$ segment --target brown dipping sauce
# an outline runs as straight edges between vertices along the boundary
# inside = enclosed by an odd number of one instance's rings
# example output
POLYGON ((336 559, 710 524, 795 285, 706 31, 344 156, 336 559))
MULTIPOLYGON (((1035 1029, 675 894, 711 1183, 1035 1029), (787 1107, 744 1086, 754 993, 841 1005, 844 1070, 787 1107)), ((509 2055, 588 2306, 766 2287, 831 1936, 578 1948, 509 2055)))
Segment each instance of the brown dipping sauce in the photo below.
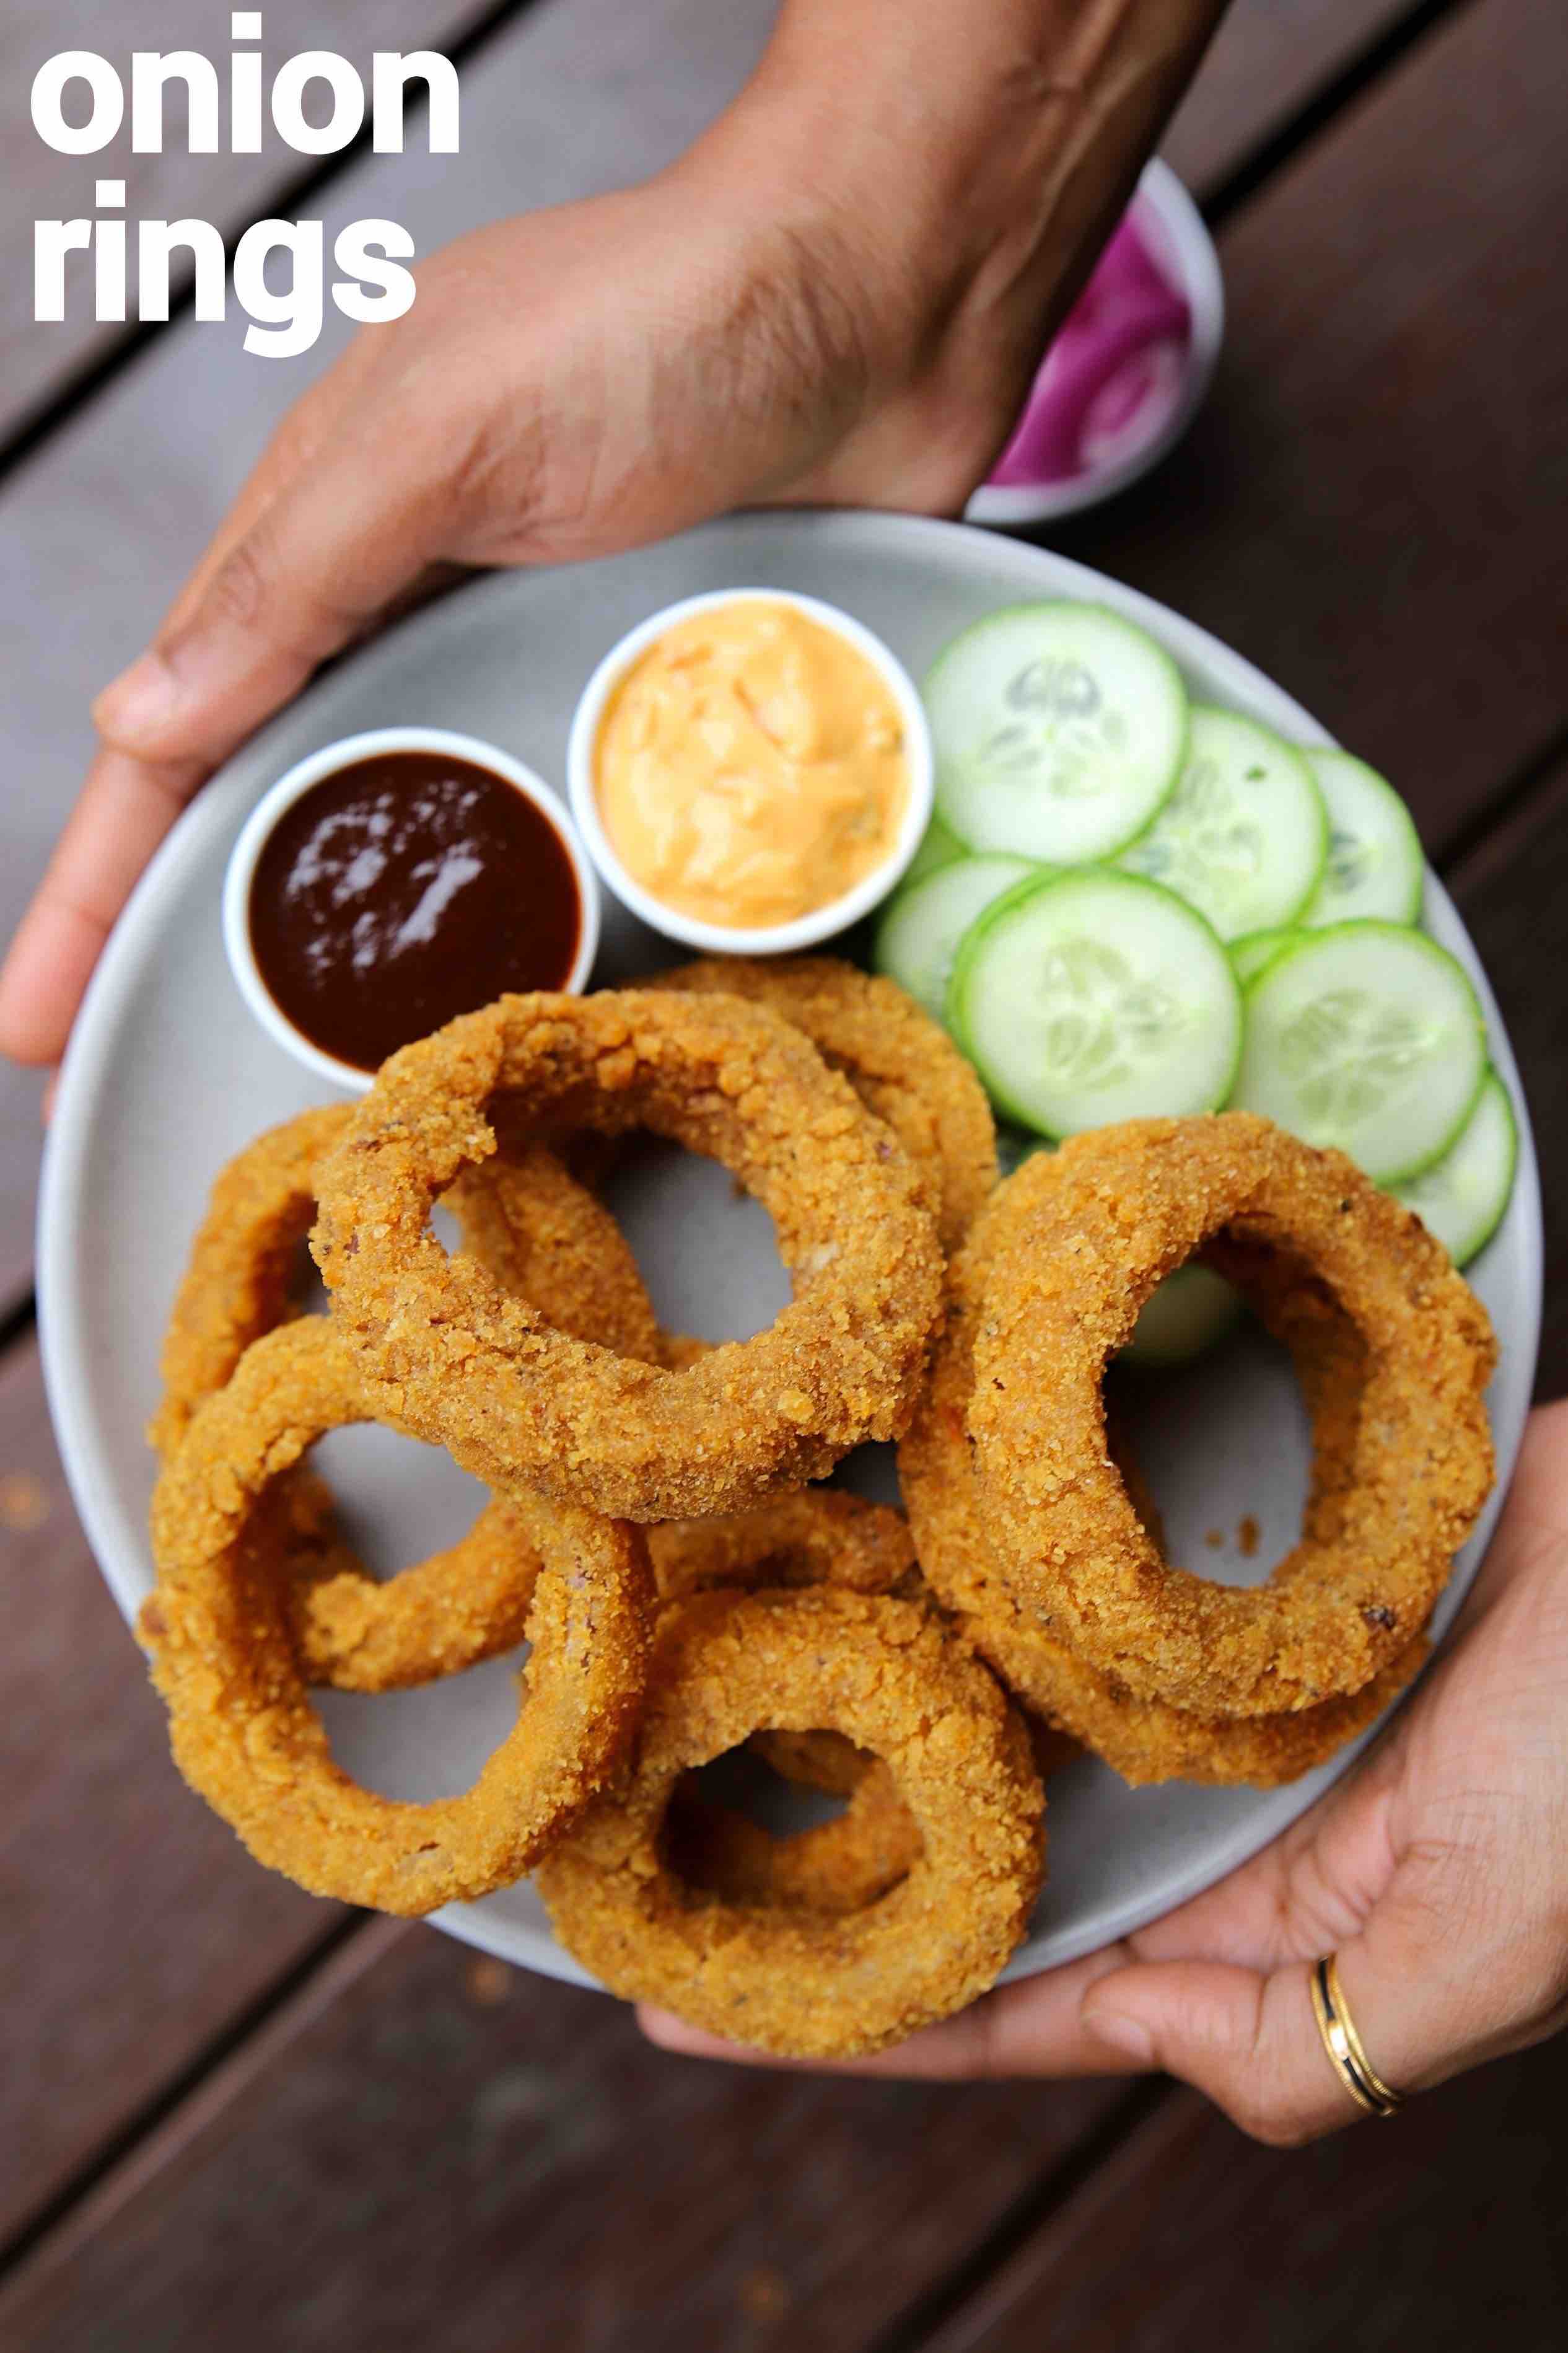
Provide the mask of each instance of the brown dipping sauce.
POLYGON ((582 910, 576 877, 560 833, 523 794, 486 768, 435 752, 375 754, 323 778, 286 810, 263 846, 251 882, 248 914, 252 949, 263 981, 282 1013, 316 1047, 356 1069, 374 1071, 392 1051, 510 991, 559 988, 570 976, 581 936, 582 910))

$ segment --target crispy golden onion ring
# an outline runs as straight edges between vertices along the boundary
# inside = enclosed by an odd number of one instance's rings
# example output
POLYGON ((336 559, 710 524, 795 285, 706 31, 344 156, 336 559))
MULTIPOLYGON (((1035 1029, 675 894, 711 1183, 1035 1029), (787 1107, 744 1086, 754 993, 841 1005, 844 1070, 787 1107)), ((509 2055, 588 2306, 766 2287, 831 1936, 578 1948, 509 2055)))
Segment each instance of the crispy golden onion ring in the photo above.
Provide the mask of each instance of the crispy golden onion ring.
POLYGON ((1492 1482, 1493 1458, 1482 1395, 1496 1356, 1486 1313, 1417 1219, 1371 1184, 1342 1154, 1317 1152, 1253 1114, 1231 1113, 1184 1121, 1148 1120, 1090 1132, 1026 1163, 996 1198, 973 1345, 973 1393, 967 1418, 1001 1585, 1081 1659, 1142 1696, 1202 1714, 1271 1715, 1358 1694, 1411 1651, 1492 1482), (1106 1451, 1101 1377, 1156 1282, 1221 1229, 1301 1259, 1354 1322, 1366 1348, 1350 1478, 1334 1533, 1306 1532, 1264 1588, 1228 1588, 1166 1563, 1141 1525, 1106 1451))
MULTIPOLYGON (((849 1800, 842 1817, 778 1837, 732 1807, 715 1804, 689 1779, 677 1791, 668 1823, 670 1860, 682 1878, 731 1900, 845 1912, 875 1901, 906 1873, 921 1850, 921 1834, 885 1767, 837 1732, 816 1730, 754 1733, 747 1746, 784 1778, 849 1800)), ((661 1599, 671 1599, 713 1587, 784 1589, 823 1584, 869 1594, 903 1590, 917 1583, 912 1543, 903 1514, 847 1492, 817 1487, 778 1497, 748 1512, 717 1520, 667 1523, 647 1532, 650 1557, 661 1599)))
POLYGON ((830 1066, 842 1071, 867 1107, 891 1128, 926 1179, 943 1249, 955 1250, 998 1179, 995 1132, 989 1103, 975 1071, 942 1029, 895 981, 870 976, 839 959, 826 957, 703 959, 658 976, 650 986, 689 991, 731 994, 765 1006, 809 1037, 830 1066))
POLYGON ((718 1518, 667 1522, 647 1531, 650 1556, 660 1599, 677 1599, 697 1589, 717 1586, 789 1588, 822 1584, 868 1593, 892 1592, 915 1568, 915 1552, 904 1514, 844 1490, 818 1487, 797 1490, 742 1513, 718 1518))
POLYGON ((351 1356, 327 1321, 310 1317, 284 1326, 253 1345, 226 1385, 202 1408, 154 1493, 151 1526, 159 1580, 137 1627, 170 1714, 172 1748, 182 1773, 259 1859, 313 1892, 406 1915, 486 1893, 526 1872, 620 1766, 635 1727, 647 1673, 651 1579, 638 1531, 568 1509, 528 1515, 528 1533, 542 1556, 528 1627, 532 1644, 517 1724, 464 1796, 421 1804, 392 1800, 360 1788, 336 1765, 300 1674, 281 1591, 245 1541, 261 1495, 324 1430, 371 1419, 351 1356))
MULTIPOLYGON (((1019 1596, 1016 1583, 1002 1577, 976 1479, 966 1427, 973 1388, 973 1335, 989 1219, 954 1266, 948 1322, 925 1397, 899 1455, 900 1479, 924 1576, 967 1638, 1030 1711, 1031 1727, 1045 1720, 1092 1750, 1133 1787, 1178 1778, 1215 1785, 1279 1786, 1320 1765, 1373 1722, 1417 1671, 1428 1650, 1421 1636, 1355 1696, 1269 1715, 1215 1717, 1141 1696, 1078 1656, 1019 1596)), ((1301 1332, 1289 1332, 1314 1424, 1318 1467, 1305 1525, 1331 1528, 1343 1491, 1344 1398, 1354 1393, 1325 1352, 1321 1380, 1314 1383, 1301 1332)), ((1121 1459, 1144 1528, 1157 1529, 1158 1520, 1131 1464, 1121 1459)), ((1037 1763, 1046 1778, 1049 1752, 1037 1743, 1037 1763)), ((1226 1271, 1242 1281, 1247 1270, 1234 1261, 1226 1271)))
MULTIPOLYGON (((378 1693, 458 1672, 521 1642, 540 1556, 518 1515, 494 1499, 458 1545, 384 1582, 374 1578, 337 1529, 327 1484, 302 1466, 271 1487, 255 1520, 251 1542, 283 1580, 301 1665, 310 1683, 378 1693)), ((293 1293, 299 1255, 315 1217, 317 1171, 351 1116, 347 1104, 311 1109, 262 1135, 232 1160, 216 1180, 176 1299, 163 1353, 164 1396, 147 1435, 164 1462, 174 1453, 198 1406, 228 1380, 248 1345, 298 1314, 293 1293)), ((661 1335, 629 1249, 609 1212, 546 1151, 535 1148, 461 1176, 444 1199, 458 1219, 464 1246, 504 1287, 530 1299, 563 1331, 651 1361, 661 1360, 661 1335)))
MULTIPOLYGON (((855 1770, 841 1816, 780 1837, 731 1806, 713 1804, 683 1776, 667 1813, 664 1852, 670 1868, 688 1884, 735 1905, 843 1915, 863 1910, 905 1879, 924 1849, 920 1831, 887 1766, 847 1743, 843 1744, 855 1770)), ((816 1740, 842 1737, 818 1733, 816 1740)), ((807 1752, 807 1772, 816 1769, 807 1752)))
POLYGON ((991 1985, 1025 1932, 1042 1873, 1042 1797, 1022 1727, 990 1675, 929 1610, 908 1601, 818 1588, 789 1593, 702 1592, 665 1610, 658 1623, 648 1701, 632 1776, 593 1807, 541 1865, 537 1882, 562 1942, 616 1993, 660 2002, 702 2028, 781 2055, 826 2060, 878 2050, 963 2007, 991 1985), (827 1725, 884 1760, 923 1838, 923 1852, 900 1883, 872 1906, 840 1916, 702 1898, 670 1872, 662 1849, 666 1811, 682 1775, 738 1746, 761 1725, 804 1730, 827 1725))
POLYGON ((899 1434, 909 1418, 940 1310, 942 1259, 911 1163, 797 1030, 740 999, 631 992, 509 997, 391 1057, 321 1173, 321 1210, 312 1246, 372 1398, 500 1492, 531 1487, 610 1514, 647 1521, 734 1511, 825 1472, 855 1443, 899 1434), (426 1229, 430 1202, 495 1146, 486 1106, 498 1094, 547 1124, 650 1128, 724 1163, 771 1211, 797 1294, 771 1328, 746 1342, 724 1344, 680 1372, 634 1363, 562 1334, 468 1259, 447 1260, 426 1229))

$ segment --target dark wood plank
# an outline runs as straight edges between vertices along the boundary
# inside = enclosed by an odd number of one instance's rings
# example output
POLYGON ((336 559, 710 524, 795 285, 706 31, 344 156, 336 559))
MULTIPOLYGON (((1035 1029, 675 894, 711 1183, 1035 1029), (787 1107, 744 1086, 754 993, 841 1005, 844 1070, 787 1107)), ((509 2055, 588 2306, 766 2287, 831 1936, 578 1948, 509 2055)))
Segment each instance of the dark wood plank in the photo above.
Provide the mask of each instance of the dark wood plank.
POLYGON ((32 1278, 36 1190, 43 1135, 42 1107, 45 1082, 41 1076, 0 1061, 0 1319, 26 1294, 32 1278))
POLYGON ((17 2353, 175 2353, 285 2346, 293 2353, 341 2353, 345 2344, 412 2353, 440 2346, 554 2346, 563 2353, 681 2353, 697 2345, 761 2353, 859 2353, 1119 2096, 1108 2087, 917 2088, 721 2069, 654 2052, 619 2004, 510 1972, 430 1934, 400 1938, 192 2138, 174 2133, 167 2164, 143 2163, 139 2182, 89 2232, 66 2231, 0 2296, 0 2339, 17 2353))
POLYGON ((1183 449, 1125 500, 1052 540, 1175 606, 1256 659, 1400 786, 1437 852, 1568 720, 1568 469, 1562 461, 1561 419, 1568 407, 1568 281, 1545 227, 1568 205, 1568 57, 1555 16, 1529 0, 1488 0, 1461 11, 1239 215, 1221 241, 1231 306, 1229 340, 1213 398, 1183 449))
POLYGON ((1563 759, 1510 819, 1466 860, 1451 883, 1496 993, 1521 1066, 1542 1166, 1545 1238, 1544 1316, 1537 1394, 1544 1399, 1568 1393, 1568 1029, 1564 1026, 1561 978, 1563 911, 1568 888, 1568 757, 1563 759))
POLYGON ((0 2242, 5 2240, 185 2064, 344 1915, 253 1866, 224 1827, 186 1795, 168 1758, 163 1712, 74 1520, 51 1439, 35 1345, 16 1345, 0 1364, 0 2242))
POLYGON ((1333 76, 1409 16, 1413 0, 1235 0, 1162 146, 1169 161, 1196 194, 1206 195, 1317 97, 1333 76))
POLYGON ((1494 2066, 1425 2097, 1398 2117, 1288 2154, 1258 2147, 1194 2098, 1182 2094, 921 2348, 921 2353, 1034 2353, 1057 2345, 1078 2353, 1207 2353, 1222 2327, 1225 2342, 1275 2353, 1316 2353, 1340 2344, 1363 2353, 1469 2353, 1479 2344, 1506 2343, 1513 2353, 1560 2353, 1568 2276, 1568 2156, 1560 2125, 1568 2086, 1568 2041, 1494 2066))
MULTIPOLYGON (((273 210, 279 194, 316 165, 279 141, 268 120, 260 156, 191 155, 167 145, 163 155, 132 153, 129 121, 112 144, 95 156, 57 154, 36 134, 30 117, 30 90, 38 67, 66 46, 97 51, 127 78, 132 51, 195 49, 216 66, 226 114, 229 10, 205 0, 81 0, 64 16, 54 0, 9 0, 0 29, 0 150, 7 158, 7 207, 0 236, 0 280, 18 290, 31 289, 33 221, 91 215, 98 177, 126 181, 126 219, 200 217, 231 236, 273 210)), ((366 78, 374 49, 445 48, 488 12, 489 0, 268 0, 262 53, 272 69, 305 48, 333 48, 350 58, 366 78)), ((0 312, 0 440, 71 375, 110 348, 120 330, 93 321, 90 300, 58 326, 34 323, 30 291, 0 312)), ((172 88, 167 120, 172 127, 184 91, 172 88)))

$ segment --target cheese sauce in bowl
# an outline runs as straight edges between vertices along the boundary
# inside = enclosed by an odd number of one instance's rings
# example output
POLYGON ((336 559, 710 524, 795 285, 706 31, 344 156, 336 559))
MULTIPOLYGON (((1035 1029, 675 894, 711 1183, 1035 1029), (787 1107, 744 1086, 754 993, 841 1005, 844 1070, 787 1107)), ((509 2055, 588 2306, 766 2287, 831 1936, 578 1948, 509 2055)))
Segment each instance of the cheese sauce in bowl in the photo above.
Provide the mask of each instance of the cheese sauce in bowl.
POLYGON ((806 945, 853 923, 893 888, 922 835, 932 796, 929 732, 914 685, 883 644, 849 617, 809 598, 752 589, 716 592, 655 615, 610 652, 589 682, 574 722, 568 764, 574 813, 600 871, 616 896, 665 935, 722 952, 769 953, 806 945))

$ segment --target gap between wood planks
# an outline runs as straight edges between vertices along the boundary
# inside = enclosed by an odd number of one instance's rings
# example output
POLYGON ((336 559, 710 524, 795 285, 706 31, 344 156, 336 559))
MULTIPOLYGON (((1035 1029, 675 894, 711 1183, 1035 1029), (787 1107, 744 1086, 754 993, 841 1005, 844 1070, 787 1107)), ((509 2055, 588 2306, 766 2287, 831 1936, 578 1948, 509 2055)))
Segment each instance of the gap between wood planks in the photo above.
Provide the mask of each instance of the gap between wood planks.
POLYGON ((1407 12, 1331 71, 1310 98, 1225 174, 1202 197, 1201 208, 1210 229, 1219 229, 1325 129, 1407 57, 1410 51, 1448 21, 1475 5, 1477 0, 1416 0, 1407 12))
MULTIPOLYGON (((1352 55, 1310 98, 1202 195, 1202 207, 1212 227, 1225 223, 1321 132, 1336 114, 1398 65, 1408 51, 1447 18, 1474 5, 1476 0, 1416 0, 1409 12, 1352 55)), ((97 358, 37 406, 0 443, 0 483, 72 419, 161 336, 186 321, 194 300, 194 277, 172 291, 168 322, 133 322, 97 358)), ((269 213, 292 218, 371 152, 372 127, 368 122, 356 139, 342 152, 279 185, 269 213)), ((445 52, 459 69, 531 10, 535 0, 493 0, 493 4, 447 45, 445 52)), ((229 260, 245 229, 241 227, 227 242, 229 260)), ((411 107, 410 123, 423 117, 411 107)))

